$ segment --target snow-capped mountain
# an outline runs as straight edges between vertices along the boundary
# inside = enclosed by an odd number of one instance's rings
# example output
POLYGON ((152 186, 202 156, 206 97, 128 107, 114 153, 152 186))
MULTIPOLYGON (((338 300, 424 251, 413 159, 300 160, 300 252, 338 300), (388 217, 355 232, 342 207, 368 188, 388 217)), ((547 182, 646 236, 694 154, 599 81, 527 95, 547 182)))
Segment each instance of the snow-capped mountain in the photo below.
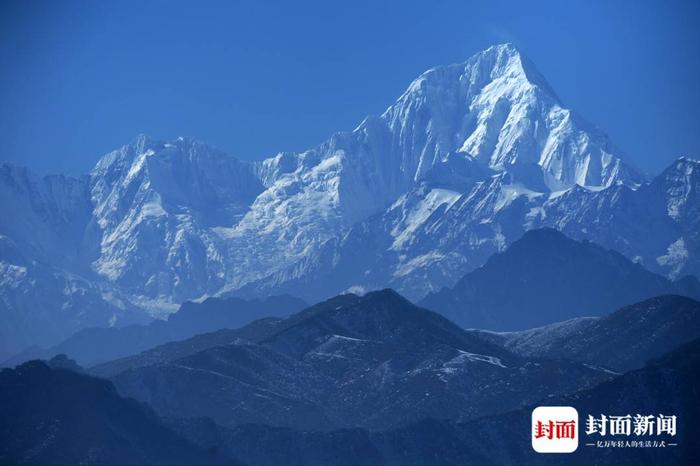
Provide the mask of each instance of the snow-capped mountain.
MULTIPOLYGON (((255 256, 267 277, 248 276, 248 284, 235 279, 231 291, 243 286, 253 294, 288 283, 311 299, 326 296, 329 285, 335 292, 352 287, 375 289, 389 283, 411 297, 419 297, 434 288, 451 282, 515 238, 508 238, 485 223, 516 199, 581 186, 594 191, 620 185, 635 189, 642 179, 623 161, 604 133, 563 107, 542 76, 511 44, 488 48, 462 64, 431 69, 415 80, 401 97, 379 117, 367 117, 353 132, 336 134, 319 148, 300 154, 281 154, 262 163, 260 174, 268 188, 256 201, 246 221, 232 230, 239 237, 257 228, 257 241, 264 241, 266 251, 278 251, 266 257, 255 256), (445 212, 459 201, 462 211, 476 209, 468 219, 460 219, 458 228, 476 229, 467 239, 450 224, 439 236, 420 232, 435 211, 445 212), (452 237, 459 251, 445 245, 452 237)), ((237 252, 245 246, 235 242, 237 252)))
POLYGON ((226 274, 231 263, 226 254, 226 246, 217 232, 217 227, 239 223, 264 188, 256 176, 252 164, 241 162, 199 142, 182 138, 170 143, 157 142, 142 136, 131 144, 102 158, 90 175, 90 191, 94 221, 101 230, 99 254, 90 266, 99 276, 117 284, 134 296, 146 307, 169 309, 173 304, 214 292, 225 284, 226 274))
POLYGON ((8 164, 0 164, 0 299, 0 357, 6 357, 32 344, 44 344, 65 339, 78 329, 91 326, 107 326, 119 323, 143 322, 147 319, 142 310, 131 304, 112 283, 95 279, 90 276, 90 259, 97 256, 93 246, 99 235, 93 228, 88 177, 74 178, 59 176, 38 177, 26 169, 8 164))
MULTIPOLYGON (((675 277, 698 272, 698 162, 682 159, 649 184, 627 164, 605 134, 565 107, 533 65, 513 46, 505 43, 478 53, 464 63, 434 68, 420 75, 382 115, 365 118, 353 131, 334 134, 319 146, 300 153, 281 153, 259 163, 242 162, 192 139, 161 142, 143 136, 102 158, 90 174, 79 178, 35 176, 25 169, 4 165, 0 170, 0 264, 6 272, 0 290, 0 305, 7 316, 32 316, 32 297, 63 285, 30 280, 21 267, 42 266, 89 284, 96 292, 93 306, 106 323, 120 324, 113 309, 141 308, 156 316, 172 312, 184 300, 222 294, 257 296, 287 292, 314 301, 344 290, 393 287, 413 299, 453 283, 530 229, 550 225, 575 238, 587 238, 621 252, 653 270, 675 277)), ((64 286, 58 294, 70 296, 72 291, 64 286)), ((56 343, 45 339, 31 339, 42 344, 56 343)))

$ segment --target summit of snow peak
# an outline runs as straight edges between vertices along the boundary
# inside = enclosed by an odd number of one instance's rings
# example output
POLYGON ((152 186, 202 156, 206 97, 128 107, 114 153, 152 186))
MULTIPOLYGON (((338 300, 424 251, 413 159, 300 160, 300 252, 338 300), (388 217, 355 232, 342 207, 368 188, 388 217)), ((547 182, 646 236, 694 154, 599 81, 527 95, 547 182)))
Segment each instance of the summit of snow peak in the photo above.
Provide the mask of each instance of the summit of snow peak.
MULTIPOLYGON (((526 179, 520 181, 533 186, 544 184, 551 190, 557 191, 577 185, 603 187, 618 183, 636 185, 641 177, 623 162, 606 134, 565 107, 533 64, 511 44, 501 44, 479 52, 463 63, 437 67, 427 71, 414 80, 396 102, 383 113, 380 120, 385 123, 392 142, 402 152, 395 162, 414 182, 447 154, 455 151, 472 158, 494 171, 510 171, 519 175, 528 172, 526 179), (535 172, 527 167, 539 167, 535 172)), ((361 125, 356 131, 366 131, 370 129, 361 125)))
POLYGON ((448 73, 457 73, 460 79, 474 89, 480 89, 499 79, 508 81, 503 87, 524 86, 528 87, 535 86, 539 87, 546 92, 549 96, 559 103, 559 99, 546 80, 539 72, 533 63, 512 44, 506 43, 492 46, 472 56, 464 62, 435 67, 424 72, 409 85, 407 93, 420 91, 423 85, 435 83, 440 79, 441 74, 448 73))

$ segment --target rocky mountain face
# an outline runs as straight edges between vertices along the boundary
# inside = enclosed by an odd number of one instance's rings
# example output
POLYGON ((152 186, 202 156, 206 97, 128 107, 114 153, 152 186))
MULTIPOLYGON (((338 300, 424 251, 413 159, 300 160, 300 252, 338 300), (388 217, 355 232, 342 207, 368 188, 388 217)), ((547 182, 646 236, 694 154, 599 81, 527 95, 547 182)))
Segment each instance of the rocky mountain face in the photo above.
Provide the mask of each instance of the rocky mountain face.
POLYGON ((58 176, 40 177, 10 164, 0 166, 0 269, 0 301, 6 354, 32 344, 51 345, 85 325, 117 326, 134 321, 134 311, 161 317, 176 310, 183 301, 218 295, 262 296, 287 292, 313 302, 349 290, 370 290, 391 286, 414 300, 452 284, 529 230, 549 225, 577 239, 588 239, 624 254, 653 271, 675 278, 698 273, 698 162, 681 159, 649 183, 630 167, 604 133, 566 108, 534 66, 513 45, 503 44, 482 51, 463 63, 431 69, 418 77, 382 115, 365 118, 353 131, 337 133, 315 148, 299 153, 281 153, 259 163, 241 162, 199 142, 182 138, 167 143, 142 137, 102 158, 90 174, 76 179, 58 176), (56 331, 30 332, 29 327, 46 328, 44 315, 62 323, 56 331))
POLYGON ((627 304, 664 294, 677 294, 700 299, 700 282, 693 277, 674 282, 665 277, 652 273, 617 252, 605 249, 588 241, 575 241, 553 229, 546 228, 527 232, 504 251, 489 258, 483 266, 465 275, 454 286, 429 295, 419 303, 423 306, 441 313, 463 327, 497 330, 522 330, 578 317, 604 315, 627 304))

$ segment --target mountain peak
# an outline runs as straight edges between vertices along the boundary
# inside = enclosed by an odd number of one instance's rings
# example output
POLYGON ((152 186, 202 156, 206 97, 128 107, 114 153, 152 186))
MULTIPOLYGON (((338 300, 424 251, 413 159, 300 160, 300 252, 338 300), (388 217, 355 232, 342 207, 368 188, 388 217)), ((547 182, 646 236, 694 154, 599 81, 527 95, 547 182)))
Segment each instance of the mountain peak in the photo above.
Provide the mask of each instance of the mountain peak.
POLYGON ((685 171, 691 173, 700 166, 700 160, 695 159, 684 156, 680 156, 677 160, 673 162, 670 168, 672 169, 685 171))
POLYGON ((503 42, 505 43, 495 44, 487 48, 486 50, 494 49, 499 51, 499 53, 505 53, 513 55, 520 54, 520 52, 514 44, 510 42, 503 42))
POLYGON ((411 305, 410 301, 401 295, 396 291, 390 288, 387 288, 379 290, 371 291, 364 295, 359 301, 365 302, 369 301, 386 302, 405 304, 411 305))
MULTIPOLYGON (((494 171, 520 174, 518 181, 534 189, 544 185, 551 191, 565 190, 577 184, 592 187, 605 187, 619 183, 635 185, 639 176, 621 160, 606 134, 565 107, 533 63, 514 44, 506 43, 492 46, 473 55, 466 62, 432 68, 415 79, 401 97, 385 111, 381 118, 389 127, 390 132, 398 135, 397 143, 401 151, 402 174, 412 175, 413 180, 419 179, 449 152, 457 152, 474 160, 494 171), (539 174, 530 169, 539 165, 539 174)), ((368 125, 361 125, 357 130, 366 131, 368 125)))
POLYGON ((532 85, 539 87, 558 103, 561 104, 560 99, 551 87, 547 81, 527 55, 523 53, 520 49, 511 43, 504 43, 490 47, 483 52, 485 54, 491 53, 496 55, 503 62, 508 64, 507 70, 514 76, 523 78, 532 85))
POLYGON ((494 65, 509 65, 513 67, 509 70, 517 74, 521 74, 526 72, 525 65, 531 63, 525 58, 523 53, 515 46, 511 43, 503 43, 491 46, 484 50, 475 54, 472 58, 476 58, 478 60, 495 60, 494 65))
POLYGON ((93 170, 93 173, 100 173, 110 169, 110 167, 116 164, 120 170, 124 170, 124 164, 129 165, 141 163, 143 159, 151 157, 164 158, 173 157, 194 160, 204 157, 214 157, 218 159, 229 160, 241 163, 236 159, 196 138, 180 136, 173 140, 160 140, 145 134, 138 134, 131 142, 103 156, 98 162, 93 170))
POLYGON ((568 237, 561 232, 553 228, 545 227, 526 231, 520 239, 516 240, 513 244, 520 243, 526 243, 534 241, 546 241, 550 242, 555 241, 561 241, 575 243, 576 241, 568 237))
MULTIPOLYGON (((473 55, 464 62, 453 66, 462 67, 465 73, 480 76, 484 79, 483 84, 487 85, 491 82, 500 79, 509 79, 509 86, 525 85, 539 87, 558 103, 558 98, 546 80, 537 69, 534 63, 517 47, 511 43, 503 43, 491 46, 473 55)), ((475 79, 476 83, 480 79, 475 79)))
POLYGON ((446 288, 425 298, 420 304, 452 318, 464 327, 485 328, 502 331, 528 328, 576 317, 598 315, 615 310, 625 304, 661 294, 690 294, 695 292, 692 285, 688 291, 664 277, 651 273, 614 250, 609 250, 585 240, 579 241, 569 238, 560 232, 550 229, 528 232, 509 246, 504 252, 491 256, 482 267, 467 274, 451 289, 446 288))
POLYGON ((424 72, 409 85, 408 92, 416 92, 422 89, 422 83, 426 82, 431 83, 435 80, 444 79, 444 75, 456 72, 462 82, 466 78, 475 88, 481 88, 493 81, 500 78, 514 79, 531 84, 542 84, 547 91, 552 91, 542 76, 536 70, 534 64, 521 53, 519 49, 510 43, 504 43, 491 46, 471 56, 464 62, 434 67, 424 72))
POLYGON ((668 189, 668 183, 679 183, 683 185, 688 185, 688 188, 675 193, 676 195, 681 194, 687 194, 692 191, 689 186, 695 184, 700 177, 700 161, 690 158, 682 156, 677 159, 673 162, 655 179, 654 183, 660 183, 665 187, 662 189, 668 189))

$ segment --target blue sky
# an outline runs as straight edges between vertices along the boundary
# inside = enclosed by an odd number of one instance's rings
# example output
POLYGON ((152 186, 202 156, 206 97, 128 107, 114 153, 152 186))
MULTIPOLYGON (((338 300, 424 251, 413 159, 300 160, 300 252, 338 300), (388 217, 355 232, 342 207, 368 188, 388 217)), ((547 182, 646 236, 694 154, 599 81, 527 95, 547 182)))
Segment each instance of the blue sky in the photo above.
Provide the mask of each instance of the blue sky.
POLYGON ((141 132, 163 140, 181 135, 197 137, 242 159, 259 159, 283 150, 304 150, 322 141, 334 131, 352 129, 365 115, 381 113, 419 73, 433 66, 462 61, 492 43, 512 42, 529 56, 565 103, 607 131, 632 163, 648 173, 657 173, 681 154, 700 159, 700 1, 422 1, 287 2, 67 1, 0 1, 0 7, 0 159, 27 165, 41 173, 85 174, 101 155, 128 142, 141 132))

